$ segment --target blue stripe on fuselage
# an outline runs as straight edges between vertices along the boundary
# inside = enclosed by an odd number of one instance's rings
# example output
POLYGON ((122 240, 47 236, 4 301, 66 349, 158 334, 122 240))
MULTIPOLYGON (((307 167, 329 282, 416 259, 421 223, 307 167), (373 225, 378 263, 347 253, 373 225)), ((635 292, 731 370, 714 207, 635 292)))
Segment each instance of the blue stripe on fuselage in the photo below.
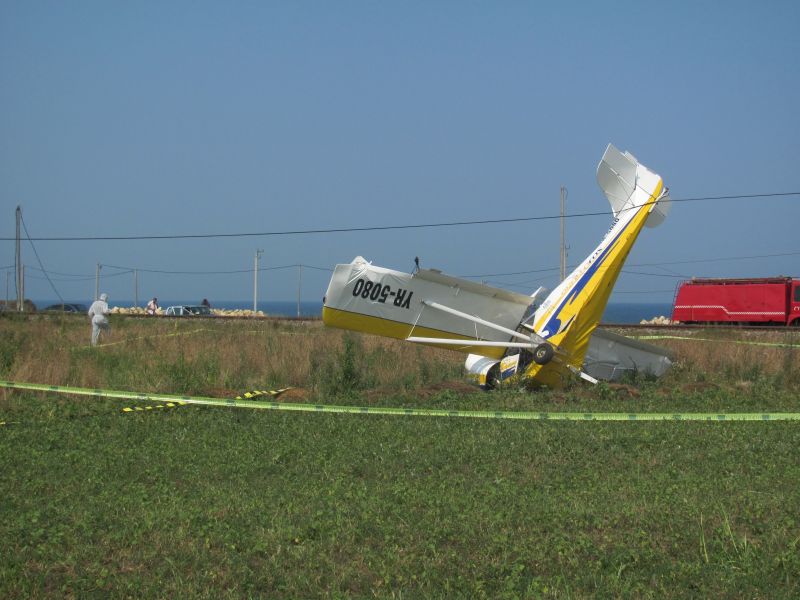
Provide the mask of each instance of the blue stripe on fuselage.
MULTIPOLYGON (((614 238, 608 244, 597 259, 587 270, 564 298, 559 306, 541 330, 548 332, 542 336, 548 338, 559 332, 562 323, 558 317, 562 309, 569 303, 573 302, 583 290, 592 277, 597 271, 607 257, 612 248, 621 235, 635 218, 637 211, 614 238)), ((648 203, 641 205, 640 209, 648 205, 648 203)), ((572 318, 567 325, 571 324, 572 318)))

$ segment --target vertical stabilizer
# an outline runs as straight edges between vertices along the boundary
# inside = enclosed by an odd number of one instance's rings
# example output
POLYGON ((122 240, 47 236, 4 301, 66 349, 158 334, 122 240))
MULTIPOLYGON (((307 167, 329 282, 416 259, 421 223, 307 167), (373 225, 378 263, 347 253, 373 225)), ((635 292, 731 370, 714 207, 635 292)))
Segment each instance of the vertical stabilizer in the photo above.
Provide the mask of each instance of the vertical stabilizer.
MULTIPOLYGON (((637 177, 637 172, 639 164, 636 158, 628 152, 621 152, 613 145, 609 144, 597 168, 597 181, 609 201, 614 217, 619 218, 621 211, 634 208, 635 190, 638 184, 642 187, 637 177)), ((654 206, 650 209, 650 215, 645 223, 647 227, 653 228, 661 224, 666 217, 671 206, 668 191, 665 187, 660 196, 652 200, 654 206)))
POLYGON ((636 184, 637 160, 630 154, 621 152, 613 145, 609 144, 597 168, 597 182, 605 194, 610 204, 615 218, 619 216, 620 211, 626 207, 633 194, 636 184))

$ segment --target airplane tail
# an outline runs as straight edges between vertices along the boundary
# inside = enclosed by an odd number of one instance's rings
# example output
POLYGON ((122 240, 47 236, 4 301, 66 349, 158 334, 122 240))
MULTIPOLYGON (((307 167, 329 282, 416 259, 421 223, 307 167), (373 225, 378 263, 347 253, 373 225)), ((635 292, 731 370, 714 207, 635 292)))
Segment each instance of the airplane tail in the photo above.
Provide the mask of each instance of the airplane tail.
MULTIPOLYGON (((619 218, 621 212, 637 208, 634 191, 640 182, 637 178, 637 170, 639 164, 636 158, 629 152, 621 152, 613 145, 609 144, 597 168, 597 182, 605 194, 610 204, 615 218, 619 218)), ((663 222, 670 210, 671 204, 667 188, 661 195, 655 199, 650 214, 645 223, 648 228, 656 227, 663 222)))
POLYGON ((608 199, 615 217, 614 223, 598 246, 545 300, 535 314, 534 331, 559 350, 564 359, 546 364, 531 363, 525 374, 544 384, 558 386, 566 368, 580 369, 592 336, 599 322, 623 265, 642 228, 647 223, 652 227, 663 221, 668 209, 668 193, 661 177, 640 164, 630 153, 623 153, 609 144, 598 167, 597 180, 608 199))

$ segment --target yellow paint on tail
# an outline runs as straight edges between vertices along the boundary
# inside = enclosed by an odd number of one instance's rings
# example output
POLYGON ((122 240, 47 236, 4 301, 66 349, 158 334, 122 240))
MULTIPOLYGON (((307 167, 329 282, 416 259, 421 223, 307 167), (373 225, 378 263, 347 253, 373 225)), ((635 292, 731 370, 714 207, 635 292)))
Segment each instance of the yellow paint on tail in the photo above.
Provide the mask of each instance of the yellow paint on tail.
POLYGON ((566 352, 566 357, 562 357, 557 354, 555 359, 546 365, 540 365, 533 362, 527 368, 525 374, 527 378, 535 379, 536 383, 553 387, 560 387, 568 373, 567 364, 580 370, 592 335, 599 323, 619 274, 630 251, 663 189, 663 181, 659 179, 658 184, 648 202, 642 205, 617 237, 605 251, 602 263, 586 282, 581 282, 580 276, 573 286, 567 290, 556 306, 557 314, 550 313, 543 316, 534 326, 537 332, 554 316, 563 324, 571 322, 565 329, 550 336, 548 342, 566 352), (573 299, 565 301, 574 291, 577 285, 582 286, 573 299))

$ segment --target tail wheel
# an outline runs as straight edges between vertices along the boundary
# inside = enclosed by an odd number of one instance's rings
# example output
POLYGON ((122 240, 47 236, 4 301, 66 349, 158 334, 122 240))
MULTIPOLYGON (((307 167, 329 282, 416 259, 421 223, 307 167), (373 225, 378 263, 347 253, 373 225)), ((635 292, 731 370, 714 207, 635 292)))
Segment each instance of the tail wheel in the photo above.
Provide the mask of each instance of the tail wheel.
POLYGON ((544 365, 550 362, 554 355, 554 350, 552 346, 546 343, 542 343, 535 348, 533 352, 533 361, 540 365, 544 365))

